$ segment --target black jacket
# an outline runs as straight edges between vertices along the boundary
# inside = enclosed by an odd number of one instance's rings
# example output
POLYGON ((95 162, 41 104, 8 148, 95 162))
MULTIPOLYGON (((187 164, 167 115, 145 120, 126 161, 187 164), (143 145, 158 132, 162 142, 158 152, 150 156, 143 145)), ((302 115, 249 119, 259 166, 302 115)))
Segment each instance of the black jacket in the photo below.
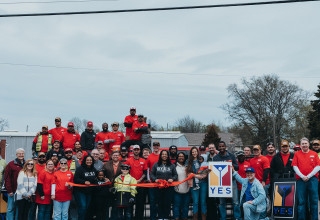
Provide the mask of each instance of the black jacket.
POLYGON ((92 132, 89 132, 88 129, 84 129, 86 130, 81 134, 81 146, 83 150, 93 150, 95 146, 95 140, 96 134, 92 129, 92 132))
MULTIPOLYGON (((92 164, 91 168, 90 168, 84 165, 81 166, 76 169, 76 171, 74 177, 74 183, 79 184, 85 184, 86 181, 89 181, 91 185, 92 184, 97 184, 96 177, 96 170, 92 164)), ((91 193, 93 188, 94 187, 74 187, 74 189, 79 191, 87 193, 91 193)))
POLYGON ((227 151, 226 150, 226 155, 222 155, 219 153, 215 155, 212 159, 212 161, 223 162, 228 162, 228 161, 232 162, 232 164, 235 170, 237 171, 239 170, 239 166, 235 156, 231 153, 227 151))
POLYGON ((283 161, 281 154, 281 152, 278 152, 272 159, 271 163, 270 164, 270 180, 273 181, 276 179, 281 178, 283 178, 283 174, 285 174, 285 173, 293 175, 294 173, 293 167, 291 166, 294 155, 295 154, 290 152, 290 155, 287 163, 285 167, 283 161))
POLYGON ((173 164, 163 164, 159 165, 158 163, 155 163, 152 168, 150 177, 153 182, 157 179, 161 179, 166 180, 173 179, 171 180, 176 181, 178 178, 178 176, 175 165, 173 164))
POLYGON ((102 181, 98 179, 96 179, 96 182, 99 186, 94 187, 94 196, 102 197, 106 197, 110 196, 110 190, 109 185, 101 185, 107 182, 103 181, 105 180, 102 181))
POLYGON ((58 158, 59 160, 65 156, 64 150, 59 148, 59 151, 58 152, 53 150, 53 147, 51 150, 47 152, 46 156, 47 160, 51 159, 53 153, 57 153, 58 158))

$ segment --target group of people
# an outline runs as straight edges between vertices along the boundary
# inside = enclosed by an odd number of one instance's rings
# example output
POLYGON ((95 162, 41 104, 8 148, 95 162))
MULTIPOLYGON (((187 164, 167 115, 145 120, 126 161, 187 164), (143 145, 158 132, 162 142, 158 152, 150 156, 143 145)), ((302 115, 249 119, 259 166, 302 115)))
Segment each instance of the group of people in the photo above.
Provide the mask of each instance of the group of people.
POLYGON ((193 214, 194 219, 227 219, 226 198, 214 198, 208 197, 208 180, 209 168, 204 173, 202 168, 208 167, 208 162, 214 161, 218 162, 227 161, 232 162, 233 178, 232 182, 233 190, 232 201, 234 218, 247 220, 268 219, 267 210, 267 196, 272 194, 272 185, 277 179, 296 174, 297 181, 298 219, 306 219, 306 203, 308 203, 312 219, 318 219, 318 174, 320 170, 320 140, 313 140, 311 150, 308 138, 302 138, 299 146, 295 146, 296 153, 289 152, 289 142, 285 140, 281 142, 281 149, 277 154, 274 143, 267 143, 267 155, 263 157, 261 146, 246 147, 234 154, 228 151, 226 143, 221 140, 217 147, 212 143, 207 146, 192 147, 188 153, 180 152, 177 146, 170 146, 169 151, 161 149, 159 141, 151 141, 150 129, 143 114, 136 115, 136 109, 132 107, 129 114, 125 119, 126 135, 119 131, 119 122, 112 123, 112 131, 108 131, 108 123, 102 123, 102 131, 97 134, 93 131, 93 123, 89 121, 86 130, 80 135, 74 128, 73 122, 69 122, 67 128, 61 127, 61 118, 55 118, 56 128, 48 130, 48 126, 43 126, 42 131, 37 134, 33 142, 32 149, 34 157, 28 160, 24 159, 25 150, 21 148, 17 149, 15 159, 6 165, 0 159, 0 169, 4 170, 4 185, 8 194, 7 219, 36 219, 36 212, 38 220, 47 219, 87 219, 144 219, 145 207, 147 197, 150 204, 150 219, 169 219, 172 207, 173 219, 188 219, 189 205, 192 198, 193 214), (145 188, 143 184, 182 181, 188 178, 189 180, 173 187, 162 188, 156 187, 145 188))

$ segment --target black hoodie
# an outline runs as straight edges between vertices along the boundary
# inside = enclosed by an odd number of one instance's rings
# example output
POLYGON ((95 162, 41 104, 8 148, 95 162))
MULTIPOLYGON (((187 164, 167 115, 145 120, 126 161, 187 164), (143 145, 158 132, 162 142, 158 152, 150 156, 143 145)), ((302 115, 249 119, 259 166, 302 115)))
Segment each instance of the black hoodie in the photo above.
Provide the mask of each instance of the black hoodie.
MULTIPOLYGON (((78 184, 82 184, 84 185, 86 181, 89 181, 91 185, 92 184, 97 184, 96 179, 96 170, 92 164, 91 168, 90 168, 83 164, 81 166, 77 168, 74 177, 74 183, 78 184)), ((87 193, 91 193, 93 187, 74 187, 75 190, 87 193)))
POLYGON ((83 150, 93 150, 95 146, 95 141, 96 133, 92 130, 90 133, 88 129, 84 129, 86 130, 81 134, 81 146, 83 150))

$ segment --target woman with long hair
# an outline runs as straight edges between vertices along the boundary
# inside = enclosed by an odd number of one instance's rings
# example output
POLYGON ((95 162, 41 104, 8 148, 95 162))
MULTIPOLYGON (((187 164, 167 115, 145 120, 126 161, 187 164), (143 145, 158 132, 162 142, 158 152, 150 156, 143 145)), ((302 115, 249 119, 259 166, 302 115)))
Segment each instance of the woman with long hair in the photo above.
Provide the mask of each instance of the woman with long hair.
POLYGON ((38 206, 38 220, 45 220, 50 219, 51 210, 52 206, 51 193, 51 184, 54 178, 54 172, 55 168, 54 163, 52 160, 48 160, 46 163, 45 169, 39 174, 38 179, 36 197, 36 202, 38 206))
POLYGON ((67 183, 69 182, 73 182, 73 174, 72 172, 68 170, 67 159, 63 158, 62 158, 59 163, 60 169, 54 173, 54 177, 52 181, 51 196, 53 202, 54 216, 53 220, 67 220, 68 218, 68 211, 70 203, 70 201, 72 198, 72 187, 67 183))
POLYGON ((21 220, 25 219, 29 212, 30 206, 31 208, 31 203, 34 202, 34 195, 36 190, 37 184, 37 174, 34 162, 33 160, 27 160, 22 169, 19 173, 17 181, 17 185, 16 198, 18 209, 18 219, 21 220))
MULTIPOLYGON (((166 150, 162 150, 159 156, 159 161, 153 165, 150 176, 152 181, 157 183, 161 181, 161 180, 165 180, 170 183, 177 180, 178 176, 175 165, 171 163, 169 156, 169 152, 166 150)), ((173 190, 173 187, 170 187, 166 188, 162 188, 164 189, 156 188, 156 194, 158 209, 158 218, 161 219, 169 219, 173 190)))
MULTIPOLYGON (((77 168, 75 174, 74 179, 74 183, 79 184, 89 185, 92 184, 96 184, 96 170, 94 167, 94 160, 92 156, 90 155, 86 155, 88 156, 85 156, 82 162, 80 167, 77 168)), ((92 198, 93 188, 91 187, 74 187, 75 198, 78 205, 78 220, 82 220, 89 219, 85 217, 89 213, 90 213, 88 209, 92 198)))
MULTIPOLYGON (((180 219, 180 212, 181 214, 181 219, 186 220, 188 217, 189 206, 190 196, 190 187, 189 187, 187 182, 185 182, 181 184, 174 187, 175 192, 174 193, 173 214, 173 218, 176 219, 180 219)), ((186 163, 185 165, 186 160, 186 156, 183 152, 179 152, 177 156, 176 168, 178 176, 178 181, 181 181, 187 178, 186 169, 186 163)))
POLYGON ((202 218, 202 220, 206 220, 207 208, 206 201, 208 190, 207 175, 209 174, 197 174, 201 166, 200 160, 200 156, 199 151, 197 147, 193 147, 190 149, 189 156, 187 166, 187 175, 188 175, 192 173, 196 174, 195 176, 199 181, 198 185, 195 180, 194 178, 190 183, 191 191, 193 202, 193 219, 196 220, 198 219, 198 209, 199 201, 200 199, 200 203, 202 218))

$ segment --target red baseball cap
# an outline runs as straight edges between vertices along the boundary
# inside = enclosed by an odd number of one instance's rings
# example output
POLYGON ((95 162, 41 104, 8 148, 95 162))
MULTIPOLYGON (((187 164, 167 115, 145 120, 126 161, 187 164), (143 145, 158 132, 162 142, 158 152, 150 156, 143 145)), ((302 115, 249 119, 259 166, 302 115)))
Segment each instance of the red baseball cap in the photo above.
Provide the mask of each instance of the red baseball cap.
POLYGON ((73 122, 69 122, 68 125, 68 127, 72 126, 70 127, 74 126, 73 122))
POLYGON ((72 153, 72 148, 67 148, 66 147, 65 152, 70 152, 71 151, 72 153))
POLYGON ((92 121, 88 121, 87 124, 87 126, 93 126, 93 122, 92 121))

